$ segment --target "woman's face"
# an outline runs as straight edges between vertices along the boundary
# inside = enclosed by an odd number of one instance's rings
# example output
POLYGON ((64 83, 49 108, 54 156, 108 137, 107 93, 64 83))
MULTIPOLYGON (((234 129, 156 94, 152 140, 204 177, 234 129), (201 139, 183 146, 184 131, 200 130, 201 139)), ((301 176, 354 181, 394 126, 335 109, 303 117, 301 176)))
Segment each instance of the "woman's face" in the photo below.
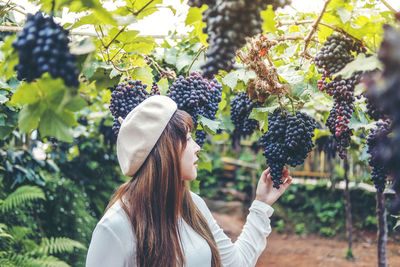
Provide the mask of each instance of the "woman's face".
POLYGON ((181 160, 181 169, 182 179, 185 180, 195 180, 197 176, 197 170, 198 166, 196 163, 198 159, 197 155, 200 151, 200 147, 199 146, 192 138, 189 132, 188 132, 186 138, 187 136, 187 143, 185 148, 182 153, 181 160))

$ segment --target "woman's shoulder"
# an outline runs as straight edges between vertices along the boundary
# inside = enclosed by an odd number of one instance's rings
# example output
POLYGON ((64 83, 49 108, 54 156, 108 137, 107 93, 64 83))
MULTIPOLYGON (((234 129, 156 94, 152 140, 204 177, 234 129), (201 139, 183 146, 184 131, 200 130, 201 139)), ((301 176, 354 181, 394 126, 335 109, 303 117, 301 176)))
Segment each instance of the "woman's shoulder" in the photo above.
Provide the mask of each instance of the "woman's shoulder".
POLYGON ((206 208, 207 210, 207 206, 205 202, 202 197, 201 197, 197 194, 191 191, 190 192, 191 196, 194 202, 198 208, 202 210, 206 208))
POLYGON ((129 237, 129 238, 133 237, 132 232, 132 227, 129 219, 121 205, 121 200, 116 201, 106 212, 97 224, 96 228, 104 227, 108 230, 113 232, 117 236, 122 238, 125 237, 129 237))

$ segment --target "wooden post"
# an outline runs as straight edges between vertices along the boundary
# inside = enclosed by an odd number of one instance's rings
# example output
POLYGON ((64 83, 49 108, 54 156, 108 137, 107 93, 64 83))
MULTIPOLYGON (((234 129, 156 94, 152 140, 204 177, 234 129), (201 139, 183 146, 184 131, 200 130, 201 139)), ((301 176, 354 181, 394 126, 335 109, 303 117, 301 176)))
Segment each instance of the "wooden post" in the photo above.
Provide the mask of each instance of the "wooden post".
POLYGON ((348 244, 348 249, 346 253, 346 259, 350 259, 354 258, 352 250, 352 222, 351 209, 350 194, 349 187, 348 170, 349 168, 347 158, 345 158, 344 161, 344 171, 345 185, 346 185, 345 189, 345 193, 346 221, 347 230, 348 244))
POLYGON ((377 211, 378 229, 378 266, 381 267, 387 267, 387 257, 386 253, 387 237, 387 231, 388 233, 386 216, 385 197, 383 193, 384 192, 379 192, 379 190, 377 190, 376 195, 376 203, 377 201, 376 207, 377 211))
POLYGON ((320 154, 320 172, 322 173, 324 172, 325 160, 325 152, 322 150, 320 154))

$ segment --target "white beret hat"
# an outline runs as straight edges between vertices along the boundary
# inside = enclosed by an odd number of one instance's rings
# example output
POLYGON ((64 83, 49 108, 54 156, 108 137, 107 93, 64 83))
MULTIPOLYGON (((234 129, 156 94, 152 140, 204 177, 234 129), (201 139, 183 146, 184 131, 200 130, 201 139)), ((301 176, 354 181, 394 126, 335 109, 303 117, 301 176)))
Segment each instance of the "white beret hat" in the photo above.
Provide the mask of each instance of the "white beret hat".
POLYGON ((122 122, 117 139, 117 156, 123 174, 127 176, 132 176, 137 172, 144 162, 156 143, 173 115, 177 109, 176 103, 170 98, 165 96, 156 95, 148 98, 141 103, 130 112, 122 122))

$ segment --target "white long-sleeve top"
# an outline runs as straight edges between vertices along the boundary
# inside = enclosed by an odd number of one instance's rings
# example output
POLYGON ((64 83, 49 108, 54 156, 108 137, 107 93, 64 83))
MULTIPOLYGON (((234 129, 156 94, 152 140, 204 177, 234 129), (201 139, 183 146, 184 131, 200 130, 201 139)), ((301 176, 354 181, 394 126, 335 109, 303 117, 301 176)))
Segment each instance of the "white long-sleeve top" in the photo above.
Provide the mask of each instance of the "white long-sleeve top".
MULTIPOLYGON (((271 233, 270 221, 270 217, 274 211, 272 207, 265 203, 254 199, 249 211, 246 222, 239 237, 236 242, 232 243, 231 239, 224 234, 223 230, 219 227, 203 199, 191 191, 191 195, 195 203, 207 221, 216 242, 221 258, 223 266, 236 267, 244 267, 255 266, 258 258, 265 248, 267 242, 266 237, 271 233)), ((136 240, 132 230, 131 224, 123 209, 119 200, 109 209, 98 223, 94 230, 88 252, 86 263, 86 267, 136 267, 136 240)), ((178 220, 182 246, 186 262, 185 267, 211 267, 211 251, 207 242, 199 235, 182 219, 178 220)))

